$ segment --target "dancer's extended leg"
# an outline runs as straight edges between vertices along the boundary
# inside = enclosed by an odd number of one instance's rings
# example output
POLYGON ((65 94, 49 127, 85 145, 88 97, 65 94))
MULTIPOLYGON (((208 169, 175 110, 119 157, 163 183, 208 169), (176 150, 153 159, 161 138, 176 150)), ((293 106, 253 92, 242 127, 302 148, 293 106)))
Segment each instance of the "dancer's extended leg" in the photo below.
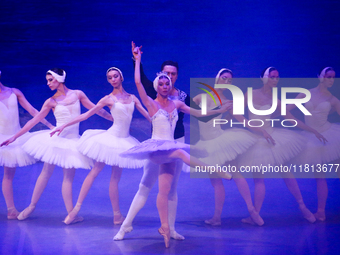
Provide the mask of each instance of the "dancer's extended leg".
POLYGON ((324 221, 326 220, 325 211, 327 198, 328 196, 328 187, 327 182, 325 178, 316 178, 317 189, 317 193, 318 205, 317 211, 314 215, 317 220, 324 221))
POLYGON ((294 176, 290 173, 286 173, 283 175, 283 179, 287 187, 292 194, 294 196, 305 219, 312 223, 316 221, 315 217, 305 205, 301 194, 300 189, 294 176))
POLYGON ((63 177, 62 188, 62 194, 65 205, 68 214, 69 213, 73 210, 73 197, 72 186, 75 174, 75 169, 73 168, 71 169, 63 169, 63 173, 64 173, 63 177))
POLYGON ((31 200, 31 204, 21 212, 18 216, 18 220, 23 220, 29 217, 30 214, 34 211, 35 207, 41 196, 43 192, 46 187, 49 180, 54 170, 55 166, 47 163, 44 163, 43 168, 36 182, 31 200))
POLYGON ((171 238, 178 240, 184 240, 185 238, 181 234, 177 233, 175 229, 175 225, 177 209, 178 199, 177 190, 177 186, 179 178, 180 175, 183 167, 183 161, 181 160, 176 160, 176 167, 174 175, 174 177, 168 199, 169 199, 168 204, 169 224, 170 230, 170 234, 171 238))
POLYGON ((5 200, 7 208, 7 218, 10 219, 16 219, 19 214, 19 213, 16 209, 14 204, 13 193, 13 181, 15 174, 15 172, 16 168, 4 167, 4 173, 2 183, 2 190, 5 200))
POLYGON ((125 219, 118 233, 114 236, 113 240, 122 240, 125 234, 132 231, 132 223, 134 219, 137 214, 144 206, 147 200, 150 191, 153 186, 157 180, 159 173, 159 165, 154 163, 149 160, 147 160, 144 166, 143 171, 143 176, 139 185, 139 188, 130 206, 129 210, 125 219))
POLYGON ((112 171, 110 181, 109 190, 109 194, 113 210, 114 218, 113 222, 116 225, 122 224, 125 218, 122 215, 120 211, 119 202, 119 192, 118 185, 121 178, 122 170, 123 169, 117 166, 112 166, 112 171))
POLYGON ((160 171, 158 179, 159 181, 159 190, 156 203, 160 218, 161 224, 161 229, 160 227, 159 232, 164 238, 165 246, 169 248, 170 232, 168 217, 168 196, 170 191, 174 176, 175 166, 175 162, 170 162, 172 163, 168 163, 162 164, 160 166, 160 171))
POLYGON ((87 195, 95 179, 105 166, 105 163, 100 162, 96 162, 94 166, 89 173, 85 179, 82 185, 78 199, 76 205, 73 209, 68 215, 65 219, 64 222, 66 224, 70 224, 74 222, 83 202, 87 195))
POLYGON ((222 179, 216 178, 210 178, 210 181, 214 189, 215 204, 215 208, 213 217, 211 219, 207 220, 205 220, 205 223, 208 224, 215 226, 217 226, 221 225, 221 216, 225 199, 225 191, 222 179))

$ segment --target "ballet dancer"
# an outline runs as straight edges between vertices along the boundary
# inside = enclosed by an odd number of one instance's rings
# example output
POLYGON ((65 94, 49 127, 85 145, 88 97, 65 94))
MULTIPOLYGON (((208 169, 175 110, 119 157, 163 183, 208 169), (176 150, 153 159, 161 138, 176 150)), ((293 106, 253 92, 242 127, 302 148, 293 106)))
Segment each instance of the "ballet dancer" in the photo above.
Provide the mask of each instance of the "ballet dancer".
MULTIPOLYGON (((200 135, 200 139, 196 145, 199 148, 205 148, 210 156, 199 159, 209 165, 236 165, 235 159, 238 155, 243 153, 256 142, 256 136, 252 133, 244 129, 236 128, 231 128, 224 130, 222 130, 221 126, 213 128, 213 121, 211 120, 207 122, 198 121, 200 135)), ((221 218, 225 197, 225 191, 222 178, 210 178, 211 183, 214 188, 215 202, 215 209, 213 217, 211 219, 205 220, 205 223, 213 226, 217 226, 221 225, 221 218)), ((251 218, 256 224, 260 226, 264 224, 263 220, 255 209, 252 200, 248 184, 244 177, 238 172, 233 173, 233 178, 240 193, 245 201, 251 218)), ((215 84, 231 84, 233 74, 230 69, 223 68, 218 73, 215 79, 215 84)), ((227 99, 223 93, 226 89, 218 88, 214 88, 218 95, 216 99, 217 103, 219 98, 224 103, 232 102, 227 99)), ((262 132, 263 136, 268 138, 268 142, 275 143, 269 135, 264 129, 256 128, 252 128, 258 132, 262 132)), ((215 102, 211 97, 207 97, 207 108, 211 109, 215 107, 215 102)), ((200 106, 201 104, 201 94, 197 94, 193 99, 196 104, 200 106)), ((244 120, 244 116, 230 116, 235 118, 242 123, 244 120)), ((215 118, 220 119, 225 118, 220 115, 215 118)), ((232 110, 228 113, 232 114, 232 110)))
MULTIPOLYGON (((13 180, 16 171, 16 167, 20 167, 29 165, 35 163, 36 161, 33 157, 27 154, 21 147, 23 143, 24 143, 30 138, 31 134, 27 133, 14 143, 7 147, 0 147, 0 166, 3 166, 4 172, 2 183, 2 190, 5 200, 7 208, 7 219, 16 219, 19 214, 15 206, 13 196, 13 180)), ((20 130, 18 102, 33 118, 38 112, 27 100, 22 92, 15 88, 11 88, 4 86, 0 81, 0 144, 11 137, 20 130)), ((43 118, 40 122, 44 124, 51 129, 55 127, 43 118)), ((0 79, 1 77, 1 70, 0 72, 0 79)))
MULTIPOLYGON (((135 196, 130 207, 129 212, 122 226, 122 229, 127 228, 125 229, 131 228, 133 220, 136 215, 144 206, 151 190, 157 180, 159 171, 159 166, 151 161, 147 160, 143 169, 143 176, 138 191, 135 196)), ((172 184, 169 196, 169 221, 171 238, 179 240, 185 240, 184 236, 176 232, 175 227, 175 223, 178 201, 177 190, 177 186, 180 174, 182 170, 187 171, 187 167, 180 159, 176 163, 176 169, 174 175, 174 180, 172 184)), ((170 77, 172 85, 173 85, 169 93, 169 97, 172 99, 177 99, 183 102, 187 105, 190 105, 190 97, 183 91, 175 87, 178 76, 178 63, 169 60, 162 63, 161 70, 166 73, 170 77)), ((142 63, 140 69, 141 82, 148 96, 153 99, 156 99, 157 95, 152 82, 146 76, 143 70, 142 63)), ((178 120, 175 127, 174 134, 174 138, 178 141, 184 143, 184 127, 183 123, 184 113, 180 112, 178 115, 178 120)), ((123 240, 124 234, 121 235, 116 235, 114 240, 123 240)), ((132 41, 132 55, 136 47, 132 41)), ((124 231, 119 232, 124 233, 124 231)))
MULTIPOLYGON (((324 67, 319 74, 319 83, 317 87, 310 89, 311 97, 310 101, 304 104, 306 108, 312 115, 309 116, 305 115, 305 123, 319 132, 327 139, 327 143, 322 143, 314 139, 311 133, 307 132, 303 132, 306 143, 305 149, 294 159, 294 163, 301 165, 307 164, 315 166, 333 162, 339 164, 340 154, 340 125, 328 122, 328 116, 332 111, 336 111, 339 116, 340 114, 340 102, 328 89, 333 86, 336 73, 332 67, 324 67)), ((317 211, 314 215, 317 220, 322 221, 326 220, 325 210, 328 193, 328 188, 324 173, 321 171, 315 173, 317 188, 317 200, 318 202, 317 211)), ((304 94, 299 94, 296 98, 303 98, 304 94)), ((290 106, 291 110, 295 106, 290 106)))
POLYGON ((115 67, 112 67, 107 70, 106 74, 108 82, 112 85, 113 91, 108 95, 104 97, 98 102, 96 106, 67 123, 55 129, 51 134, 51 136, 56 133, 60 134, 66 127, 85 120, 107 106, 109 107, 114 121, 113 125, 107 130, 86 130, 78 142, 78 148, 81 153, 95 161, 94 166, 85 179, 81 188, 76 205, 64 220, 64 224, 70 224, 74 222, 83 202, 89 191, 95 179, 106 165, 112 166, 112 171, 109 188, 109 194, 113 210, 114 217, 113 224, 122 224, 125 218, 121 214, 119 206, 119 195, 118 186, 123 168, 140 168, 144 165, 144 161, 124 158, 120 157, 119 154, 140 143, 139 141, 130 135, 129 132, 132 115, 135 107, 142 115, 150 121, 149 115, 135 96, 126 92, 123 87, 122 83, 124 79, 121 70, 115 67))
MULTIPOLYGON (((177 110, 197 116, 201 116, 201 111, 191 109, 181 101, 177 100, 171 100, 168 96, 172 86, 170 77, 163 73, 159 74, 154 81, 154 88, 157 92, 157 98, 154 100, 147 95, 140 79, 140 71, 141 53, 139 48, 135 47, 133 50, 134 57, 136 61, 135 68, 135 82, 141 99, 148 111, 151 117, 153 127, 152 138, 143 142, 139 145, 121 154, 121 156, 144 159, 148 159, 159 166, 159 174, 158 178, 159 184, 159 191, 157 197, 157 206, 161 222, 161 227, 158 232, 164 237, 165 246, 169 248, 170 234, 168 211, 168 197, 174 178, 175 167, 176 161, 180 159, 188 165, 195 166, 199 165, 201 166, 206 164, 191 156, 186 151, 191 147, 186 144, 174 141, 174 130, 178 117, 177 110)), ((132 230, 132 226, 127 226, 124 221, 114 240, 122 240, 125 234, 132 230)), ((226 104, 218 110, 212 111, 208 111, 207 115, 227 111, 231 106, 226 104)), ((134 218, 136 213, 129 210, 127 217, 132 213, 134 218)), ((224 177, 229 179, 232 177, 226 172, 224 177)))
MULTIPOLYGON (((92 160, 82 154, 77 150, 76 145, 79 138, 79 125, 73 125, 64 130, 60 136, 50 137, 49 131, 36 134, 31 137, 22 147, 25 151, 36 159, 44 162, 43 168, 36 182, 31 200, 30 205, 19 214, 17 218, 21 220, 28 218, 33 211, 53 172, 56 165, 63 168, 64 176, 62 186, 62 194, 67 212, 71 212, 73 208, 72 193, 72 185, 76 168, 90 169, 93 164, 92 160)), ((47 71, 46 76, 47 84, 52 91, 56 90, 56 93, 50 98, 45 101, 39 113, 34 116, 34 118, 27 122, 25 126, 13 136, 1 144, 1 146, 10 144, 18 138, 26 133, 47 115, 52 110, 56 119, 57 127, 74 118, 80 114, 80 103, 89 110, 95 106, 82 91, 68 89, 65 84, 66 72, 58 67, 47 71)), ((103 110, 97 114, 112 121, 111 115, 103 110)), ((76 220, 81 221, 81 216, 76 220)))
MULTIPOLYGON (((287 162, 300 153, 303 147, 304 143, 303 137, 296 132, 282 128, 273 128, 269 122, 264 119, 270 119, 271 116, 256 115, 250 112, 249 113, 249 119, 263 119, 263 128, 272 136, 275 141, 275 145, 272 145, 263 140, 263 138, 259 136, 256 143, 238 158, 238 162, 239 166, 252 166, 269 165, 273 166, 282 165, 287 162)), ((272 88, 277 86, 279 78, 279 73, 277 69, 273 67, 268 67, 262 72, 261 76, 263 83, 263 88, 252 90, 253 104, 256 109, 265 110, 271 108, 273 97, 272 88)), ((292 173, 282 173, 283 179, 287 187, 296 200, 303 215, 303 217, 311 223, 315 222, 315 218, 314 216, 305 205, 297 182, 292 173)), ((265 183, 262 175, 254 172, 254 203, 255 209, 259 214, 263 203, 265 195, 265 183)), ((296 119, 288 110, 285 118, 289 119, 293 119, 297 122, 297 126, 314 134, 316 138, 323 142, 325 138, 315 130, 296 119)), ((241 220, 243 223, 254 224, 253 220, 249 217, 241 220)), ((276 105, 279 113, 281 110, 281 104, 279 99, 276 105)), ((247 102, 248 93, 246 94, 245 102, 247 102)))

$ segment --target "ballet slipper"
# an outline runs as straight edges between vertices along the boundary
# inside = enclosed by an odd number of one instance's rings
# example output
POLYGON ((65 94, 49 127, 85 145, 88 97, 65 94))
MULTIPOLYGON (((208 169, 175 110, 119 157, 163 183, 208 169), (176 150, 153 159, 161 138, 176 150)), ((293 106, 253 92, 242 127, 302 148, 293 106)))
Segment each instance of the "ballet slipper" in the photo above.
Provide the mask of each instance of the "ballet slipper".
POLYGON ((165 245, 166 249, 167 248, 169 247, 170 239, 170 232, 168 228, 167 231, 162 227, 158 229, 159 234, 163 236, 165 245))
POLYGON ((7 219, 12 220, 16 219, 14 220, 16 220, 19 214, 19 213, 16 209, 15 207, 9 207, 11 208, 7 208, 7 219))
POLYGON ((254 207, 253 209, 249 211, 251 220, 256 224, 259 226, 261 226, 265 223, 264 222, 262 218, 259 214, 255 209, 254 207))
POLYGON ((323 211, 324 212, 319 211, 314 214, 314 215, 316 219, 316 220, 321 221, 325 221, 326 219, 325 212, 323 211))
POLYGON ((121 213, 117 214, 114 214, 114 219, 113 221, 114 225, 120 225, 124 222, 125 218, 121 213))
POLYGON ((183 240, 186 238, 184 236, 180 234, 175 231, 170 231, 170 237, 176 240, 183 240))
POLYGON ((34 211, 35 207, 35 205, 30 205, 21 212, 20 213, 17 217, 18 220, 24 220, 29 217, 32 212, 34 211))
POLYGON ((220 220, 213 218, 212 219, 206 220, 204 222, 209 225, 214 226, 220 226, 221 224, 221 220, 220 220))
POLYGON ((229 172, 225 172, 221 171, 223 172, 217 172, 217 176, 219 176, 221 178, 228 180, 232 180, 232 174, 228 173, 229 172))
POLYGON ((311 223, 314 223, 316 220, 315 216, 311 213, 309 209, 303 204, 301 205, 299 205, 299 209, 300 209, 303 215, 303 217, 311 223))
POLYGON ((245 224, 255 225, 255 223, 252 219, 251 217, 249 217, 241 219, 241 222, 245 224))
POLYGON ((130 233, 133 229, 133 227, 132 226, 124 227, 123 224, 120 228, 120 229, 117 234, 113 237, 113 240, 116 241, 123 240, 126 233, 130 233))
POLYGON ((75 207, 73 209, 66 217, 63 222, 67 225, 78 222, 77 220, 76 222, 78 212, 79 212, 81 207, 81 203, 77 203, 75 207))
MULTIPOLYGON (((84 218, 80 216, 76 216, 75 218, 71 223, 73 224, 78 223, 84 221, 84 218)), ((64 221, 61 222, 65 223, 65 219, 64 221)))

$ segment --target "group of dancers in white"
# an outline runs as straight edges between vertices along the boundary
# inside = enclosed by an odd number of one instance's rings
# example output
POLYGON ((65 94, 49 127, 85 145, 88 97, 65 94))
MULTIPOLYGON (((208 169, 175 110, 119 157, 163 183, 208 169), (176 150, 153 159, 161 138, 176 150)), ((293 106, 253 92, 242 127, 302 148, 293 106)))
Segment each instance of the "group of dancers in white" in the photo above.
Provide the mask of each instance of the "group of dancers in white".
MULTIPOLYGON (((156 202, 161 224, 158 231, 164 238, 165 246, 169 247, 170 238, 181 240, 185 238, 175 230, 175 223, 177 207, 177 184, 183 164, 193 167, 219 164, 250 165, 263 164, 280 165, 292 160, 312 164, 333 162, 340 159, 340 125, 327 122, 327 117, 332 110, 340 114, 340 101, 327 90, 334 84, 335 72, 330 66, 325 68, 319 73, 320 84, 315 88, 310 90, 312 98, 305 106, 312 114, 303 121, 297 120, 298 126, 307 132, 299 132, 266 126, 259 128, 231 128, 224 130, 217 128, 211 133, 212 119, 199 121, 200 141, 192 147, 184 142, 183 112, 201 118, 201 110, 188 107, 189 97, 175 86, 178 74, 177 62, 167 61, 162 64, 162 71, 152 83, 145 77, 141 64, 141 48, 132 43, 132 52, 135 63, 135 81, 141 102, 137 97, 125 91, 122 84, 124 79, 121 70, 115 67, 109 68, 106 73, 108 82, 112 85, 113 91, 99 101, 95 106, 82 91, 68 89, 65 85, 66 71, 57 68, 48 70, 46 74, 47 85, 56 93, 44 102, 40 112, 33 108, 18 89, 6 87, 0 83, 0 165, 4 167, 2 189, 7 207, 7 219, 24 220, 31 215, 56 166, 63 168, 62 195, 68 215, 64 221, 65 225, 83 221, 78 212, 96 177, 106 165, 112 166, 109 193, 113 211, 113 223, 121 226, 113 240, 122 240, 125 234, 131 231, 133 219, 144 205, 152 187, 158 178, 159 189, 156 202), (33 164, 40 160, 45 164, 36 182, 30 205, 19 213, 16 209, 13 198, 13 180, 16 168, 33 164), (118 186, 123 168, 143 168, 143 176, 136 194, 125 218, 120 212, 118 186), (141 143, 129 134, 129 129, 135 107, 148 121, 152 122, 152 138, 141 143), (96 114, 114 123, 108 130, 87 130, 79 138, 79 122, 83 121, 96 114), (91 169, 83 182, 75 207, 72 198, 72 184, 76 168, 91 169), (18 103, 34 117, 21 128, 19 124, 18 103), (51 129, 28 133, 39 121, 51 129), (52 109, 56 121, 56 128, 44 119, 52 109), (80 115, 80 103, 89 110, 80 115), (190 155, 197 147, 197 157, 190 155), (109 108, 111 114, 104 110, 105 105, 109 108)), ((250 215, 241 222, 260 226, 265 223, 259 214, 265 197, 265 183, 263 178, 254 175, 254 200, 252 196, 247 182, 240 173, 212 175, 210 180, 215 192, 215 209, 213 217, 204 222, 214 226, 221 225, 221 217, 225 196, 225 192, 222 179, 229 179, 233 178, 247 206, 250 215)), ((316 213, 312 214, 305 205, 297 182, 293 175, 286 173, 283 179, 296 200, 304 218, 312 223, 318 220, 322 221, 326 219, 325 210, 328 191, 326 179, 322 175, 317 177, 317 190, 318 208, 316 213)), ((262 72, 263 87, 253 91, 254 105, 257 109, 266 109, 272 105, 272 88, 278 85, 279 71, 272 66, 262 72)), ((208 107, 207 116, 226 114, 241 121, 245 117, 232 114, 232 101, 227 99, 223 93, 224 89, 216 89, 223 105, 216 110, 213 98, 208 98, 208 107)), ((224 68, 217 73, 215 84, 231 84, 233 74, 231 70, 224 68)), ((192 99, 198 107, 202 103, 199 95, 192 99)), ((288 111, 287 118, 295 119, 288 111)))

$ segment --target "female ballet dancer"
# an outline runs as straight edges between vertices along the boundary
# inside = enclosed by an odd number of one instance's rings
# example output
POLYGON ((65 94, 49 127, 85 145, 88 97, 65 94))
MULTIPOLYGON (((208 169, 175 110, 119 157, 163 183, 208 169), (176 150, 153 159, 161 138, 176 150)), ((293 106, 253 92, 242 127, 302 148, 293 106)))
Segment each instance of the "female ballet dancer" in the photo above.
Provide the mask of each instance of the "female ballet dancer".
MULTIPOLYGON (((222 130, 220 127, 212 128, 213 124, 211 120, 207 122, 198 122, 200 133, 200 140, 195 146, 206 149, 209 155, 208 157, 202 158, 200 160, 209 165, 236 165, 235 159, 240 154, 244 153, 248 148, 254 144, 256 140, 256 136, 244 129, 236 128, 230 128, 226 130, 222 130)), ((205 220, 205 223, 210 225, 217 226, 221 225, 221 218, 225 197, 225 191, 222 178, 210 178, 211 183, 214 188, 215 198, 215 208, 214 215, 211 219, 205 220)), ((263 225, 263 220, 255 209, 252 200, 248 184, 244 177, 238 172, 233 173, 233 178, 247 206, 251 219, 259 226, 263 225)), ((215 84, 231 84, 233 74, 231 70, 224 68, 218 72, 215 80, 215 84)), ((223 103, 230 102, 223 94, 224 89, 220 88, 215 88, 216 92, 223 103)), ((215 103, 211 97, 207 97, 207 108, 211 109, 215 107, 215 103)), ((193 100, 197 105, 201 105, 201 93, 193 98, 193 100)), ((269 142, 273 142, 267 132, 258 128, 252 128, 255 130, 262 131, 264 136, 269 138, 269 142)), ((241 122, 243 122, 244 118, 243 116, 233 116, 241 122)), ((215 118, 222 119, 222 115, 220 115, 215 118)), ((215 101, 219 101, 217 97, 215 101)))
MULTIPOLYGON (((15 206, 13 196, 13 180, 15 173, 17 167, 27 166, 36 162, 34 158, 26 153, 21 147, 23 143, 24 143, 30 138, 31 134, 27 133, 14 143, 7 147, 0 147, 0 166, 4 166, 4 173, 2 183, 2 190, 5 200, 7 208, 7 219, 16 219, 19 214, 15 206)), ((28 112, 29 112, 33 118, 38 112, 27 100, 21 91, 15 88, 11 88, 4 86, 0 81, 0 143, 8 139, 20 130, 18 103, 28 112)), ((51 129, 55 127, 44 119, 40 121, 51 129)), ((0 72, 0 78, 1 76, 1 70, 0 72)))
MULTIPOLYGON (((56 165, 62 167, 64 175, 62 186, 62 194, 67 212, 71 212, 73 208, 72 193, 72 184, 75 173, 75 168, 80 168, 89 169, 93 164, 92 160, 82 154, 77 150, 76 145, 79 138, 79 125, 74 125, 65 130, 60 136, 50 137, 49 131, 33 135, 22 147, 25 151, 36 159, 44 162, 43 169, 39 176, 35 185, 30 205, 18 215, 18 220, 25 220, 34 211, 35 207, 53 172, 56 165)), ((25 126, 13 136, 0 145, 8 145, 27 132, 40 121, 52 110, 56 119, 57 127, 74 118, 80 114, 80 103, 89 110, 95 106, 82 91, 68 89, 65 85, 66 72, 58 67, 47 71, 46 76, 47 84, 52 91, 58 90, 53 96, 45 101, 40 111, 34 118, 27 122, 25 126)), ((112 117, 104 110, 97 114, 112 121, 112 117)), ((82 217, 76 220, 81 221, 82 217)))
POLYGON ((115 67, 112 67, 107 70, 106 74, 108 82, 112 85, 113 89, 111 93, 100 100, 95 107, 86 112, 67 123, 55 129, 51 134, 58 133, 58 135, 67 127, 75 124, 87 119, 105 107, 109 106, 114 121, 113 125, 107 130, 86 130, 78 142, 78 149, 81 153, 95 161, 94 166, 85 179, 81 188, 76 205, 64 220, 64 224, 70 224, 74 222, 83 202, 89 191, 95 179, 106 165, 112 166, 112 171, 109 188, 109 193, 114 215, 114 224, 121 224, 124 220, 119 207, 119 195, 118 186, 123 168, 141 168, 144 164, 143 160, 129 159, 120 157, 119 154, 140 143, 139 141, 130 135, 129 132, 134 107, 146 118, 150 120, 149 115, 135 96, 126 92, 122 86, 123 76, 121 70, 115 67))
MULTIPOLYGON (((335 163, 339 163, 340 155, 340 125, 328 122, 328 116, 332 111, 336 111, 340 116, 340 102, 328 89, 333 85, 335 77, 335 70, 331 67, 326 67, 321 70, 319 74, 319 82, 318 86, 309 90, 311 93, 311 99, 305 105, 306 109, 313 115, 305 116, 305 123, 319 132, 326 138, 328 142, 324 144, 314 139, 311 133, 303 132, 306 143, 305 149, 294 159, 294 163, 301 165, 307 164, 316 166, 336 161, 335 163)), ((315 173, 317 188, 317 194, 318 204, 317 211, 314 215, 317 220, 322 221, 326 220, 325 210, 328 193, 328 189, 327 182, 325 178, 325 174, 321 171, 315 173)), ((299 94, 296 98, 303 98, 304 94, 299 94)), ((293 106, 289 108, 295 108, 293 106)))
MULTIPOLYGON (((263 138, 259 136, 257 142, 243 154, 242 153, 238 159, 238 164, 241 166, 258 166, 263 165, 280 166, 287 162, 300 153, 303 147, 304 143, 303 137, 296 132, 281 128, 272 128, 270 122, 264 120, 271 118, 268 115, 262 116, 249 112, 249 119, 262 119, 265 124, 263 127, 272 136, 275 141, 275 145, 272 145, 263 140, 263 138)), ((273 67, 268 67, 262 72, 261 76, 263 83, 263 87, 259 89, 253 90, 252 94, 254 108, 264 110, 271 108, 273 97, 272 92, 272 88, 277 86, 279 78, 279 73, 277 69, 273 67)), ((298 185, 292 173, 286 173, 281 175, 288 189, 295 198, 305 219, 312 223, 316 221, 314 216, 305 205, 298 185)), ((262 174, 254 173, 254 202, 255 210, 259 213, 263 203, 265 195, 265 184, 262 174)), ((315 130, 309 127, 302 122, 296 119, 288 110, 285 118, 296 120, 297 126, 312 133, 321 141, 325 141, 325 138, 315 130)), ((241 220, 243 223, 254 224, 253 220, 249 217, 241 220)), ((280 113, 281 110, 281 104, 279 99, 277 103, 277 108, 280 113)), ((245 102, 247 102, 248 93, 246 95, 245 102)))
MULTIPOLYGON (((157 181, 159 169, 159 166, 147 160, 143 170, 143 175, 140 187, 132 203, 129 211, 131 212, 127 217, 124 223, 127 226, 131 226, 135 216, 145 204, 151 189, 157 181)), ((175 231, 175 223, 178 199, 177 192, 177 185, 181 171, 188 172, 190 171, 190 167, 186 165, 179 159, 176 163, 176 170, 174 175, 174 179, 169 196, 169 221, 171 237, 178 240, 183 240, 185 237, 175 231)), ((178 76, 178 63, 170 60, 162 62, 161 71, 167 73, 171 80, 172 88, 169 93, 169 97, 172 99, 177 99, 184 102, 185 104, 189 106, 193 103, 190 97, 183 91, 176 87, 176 83, 178 76)), ((149 80, 145 74, 142 63, 140 67, 141 82, 148 96, 153 99, 156 99, 158 93, 154 90, 153 81, 149 80)), ((185 133, 183 121, 184 117, 184 113, 180 112, 178 114, 178 120, 174 132, 174 139, 179 142, 185 142, 185 133)), ((136 46, 134 42, 132 42, 132 50, 133 52, 136 46)), ((135 59, 134 64, 135 66, 135 59)))
MULTIPOLYGON (((174 130, 178 117, 177 110, 197 116, 201 116, 200 111, 191 109, 182 102, 178 100, 171 100, 168 96, 172 86, 170 78, 164 73, 159 74, 154 81, 154 87, 157 92, 157 98, 154 100, 148 97, 141 82, 140 75, 140 70, 141 54, 140 50, 137 46, 133 52, 136 61, 135 70, 135 82, 141 99, 148 111, 151 117, 153 127, 152 138, 143 142, 139 145, 121 154, 121 156, 144 159, 148 159, 154 163, 159 165, 159 191, 157 197, 157 206, 161 222, 161 226, 158 231, 164 238, 165 246, 169 248, 170 234, 168 215, 168 197, 174 177, 176 160, 181 159, 185 163, 192 166, 205 165, 204 163, 189 155, 186 151, 189 149, 189 145, 174 141, 174 130)), ((132 230, 132 226, 125 226, 124 222, 114 240, 122 240, 125 234, 132 230)), ((216 113, 220 113, 229 109, 231 105, 225 104, 221 109, 214 111, 208 111, 207 115, 216 113)), ((223 177, 232 178, 228 173, 223 177)), ((130 210, 129 210, 127 218, 129 216, 130 210)))

